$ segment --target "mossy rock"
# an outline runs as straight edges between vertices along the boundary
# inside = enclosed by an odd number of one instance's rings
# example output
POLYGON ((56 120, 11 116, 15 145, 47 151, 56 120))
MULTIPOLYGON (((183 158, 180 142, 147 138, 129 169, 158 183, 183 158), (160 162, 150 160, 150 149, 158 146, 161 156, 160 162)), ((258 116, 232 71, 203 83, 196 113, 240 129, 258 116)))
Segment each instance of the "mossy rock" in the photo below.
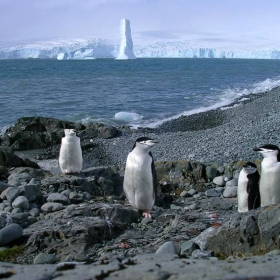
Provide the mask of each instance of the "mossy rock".
POLYGON ((25 253, 25 247, 23 246, 16 246, 0 251, 0 261, 3 262, 10 262, 17 258, 19 256, 25 253))

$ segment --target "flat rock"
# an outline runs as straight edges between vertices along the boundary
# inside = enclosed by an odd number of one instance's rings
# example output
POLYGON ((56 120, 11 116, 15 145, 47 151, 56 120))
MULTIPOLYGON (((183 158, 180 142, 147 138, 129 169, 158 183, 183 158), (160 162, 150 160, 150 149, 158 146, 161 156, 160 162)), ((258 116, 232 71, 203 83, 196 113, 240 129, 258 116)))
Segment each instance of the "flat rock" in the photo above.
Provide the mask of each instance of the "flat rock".
POLYGON ((52 193, 47 197, 47 201, 49 202, 53 202, 60 203, 64 205, 68 205, 70 202, 68 198, 64 195, 60 193, 52 193))
POLYGON ((63 209, 63 204, 61 203, 52 202, 48 202, 46 203, 41 206, 41 210, 45 212, 53 212, 58 211, 62 209, 63 209))

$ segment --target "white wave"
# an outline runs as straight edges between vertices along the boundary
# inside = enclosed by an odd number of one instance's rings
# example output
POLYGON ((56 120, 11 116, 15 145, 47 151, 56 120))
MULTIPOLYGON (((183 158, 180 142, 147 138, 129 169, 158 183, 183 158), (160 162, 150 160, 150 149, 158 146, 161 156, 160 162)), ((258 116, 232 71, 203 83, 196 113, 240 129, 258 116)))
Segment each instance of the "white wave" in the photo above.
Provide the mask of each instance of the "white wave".
POLYGON ((4 127, 0 127, 0 136, 3 135, 4 135, 4 134, 8 128, 8 126, 2 126, 4 127))
POLYGON ((248 99, 246 96, 252 94, 258 94, 270 91, 280 86, 280 77, 277 77, 273 79, 267 79, 261 82, 256 83, 251 86, 251 88, 238 88, 232 89, 230 88, 225 90, 221 96, 219 101, 209 106, 203 106, 191 110, 185 111, 170 117, 159 120, 156 120, 149 123, 145 126, 148 127, 154 128, 167 121, 173 120, 178 118, 182 116, 186 116, 190 115, 204 112, 220 108, 223 110, 231 108, 238 106, 238 104, 228 107, 228 105, 232 103, 237 99, 242 98, 239 102, 248 99))
POLYGON ((123 111, 116 113, 114 116, 115 119, 118 120, 122 121, 129 122, 141 121, 144 117, 143 115, 140 115, 136 113, 132 112, 126 112, 123 111))
POLYGON ((254 84, 255 87, 253 93, 255 94, 268 91, 272 91, 271 90, 280 86, 280 78, 278 77, 274 79, 269 79, 269 78, 261 82, 257 83, 254 84))

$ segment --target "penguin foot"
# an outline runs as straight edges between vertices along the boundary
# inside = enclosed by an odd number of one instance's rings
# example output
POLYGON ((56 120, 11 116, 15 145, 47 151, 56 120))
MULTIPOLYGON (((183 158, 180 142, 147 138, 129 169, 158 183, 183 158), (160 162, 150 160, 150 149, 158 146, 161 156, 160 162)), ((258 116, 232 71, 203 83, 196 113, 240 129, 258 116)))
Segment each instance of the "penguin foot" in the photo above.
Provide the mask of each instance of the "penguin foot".
POLYGON ((152 217, 150 213, 144 212, 143 211, 143 215, 146 219, 147 218, 151 219, 152 217))

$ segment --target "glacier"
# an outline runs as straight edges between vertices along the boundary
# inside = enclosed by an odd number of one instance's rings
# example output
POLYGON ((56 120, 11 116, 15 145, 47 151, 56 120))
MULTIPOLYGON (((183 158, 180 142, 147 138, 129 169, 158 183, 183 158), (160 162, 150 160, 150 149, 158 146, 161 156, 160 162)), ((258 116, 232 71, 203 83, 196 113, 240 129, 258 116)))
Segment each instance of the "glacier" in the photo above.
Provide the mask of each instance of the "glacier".
MULTIPOLYGON (((133 52, 136 58, 233 58, 256 59, 280 59, 280 46, 276 45, 262 46, 228 46, 224 44, 219 45, 218 42, 214 45, 210 43, 202 43, 198 44, 191 40, 184 40, 180 41, 164 41, 147 44, 139 44, 133 46, 133 52)), ((83 59, 106 58, 117 58, 120 53, 120 46, 107 43, 106 40, 96 38, 94 39, 75 39, 69 40, 63 39, 8 46, 0 46, 0 59, 26 59, 30 58, 45 59, 83 59)))
POLYGON ((130 21, 127 19, 122 19, 120 24, 121 42, 118 55, 116 58, 117 60, 130 59, 136 59, 136 57, 133 52, 133 43, 131 34, 130 21))
POLYGON ((89 57, 89 53, 92 51, 93 57, 104 58, 114 58, 118 55, 119 48, 118 46, 106 43, 106 41, 98 38, 92 39, 73 39, 69 40, 65 39, 60 39, 48 41, 42 41, 31 43, 22 43, 17 45, 7 46, 0 46, 0 59, 56 59, 59 54, 60 60, 63 55, 61 54, 66 54, 68 60, 72 56, 78 59, 86 59, 89 57))

